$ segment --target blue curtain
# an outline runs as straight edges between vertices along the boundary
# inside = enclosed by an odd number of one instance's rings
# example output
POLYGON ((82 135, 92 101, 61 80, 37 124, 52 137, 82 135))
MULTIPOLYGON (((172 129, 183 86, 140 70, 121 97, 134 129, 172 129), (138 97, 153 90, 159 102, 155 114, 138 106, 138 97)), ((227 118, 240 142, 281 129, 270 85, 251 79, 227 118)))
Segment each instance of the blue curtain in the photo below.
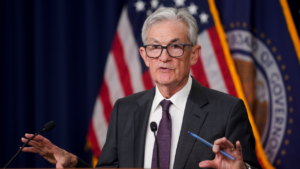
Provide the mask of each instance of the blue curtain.
MULTIPOLYGON (((26 133, 35 133, 42 129, 44 124, 51 120, 56 121, 56 126, 52 131, 42 134, 55 144, 77 155, 89 163, 91 162, 91 153, 84 150, 87 132, 95 101, 100 88, 107 55, 110 49, 124 1, 120 0, 68 0, 0 0, 0 70, 1 74, 0 89, 0 128, 1 132, 0 169, 4 166, 23 144, 20 140, 26 133)), ((9 167, 21 167, 25 168, 34 167, 54 167, 41 157, 37 155, 22 152, 9 167)))

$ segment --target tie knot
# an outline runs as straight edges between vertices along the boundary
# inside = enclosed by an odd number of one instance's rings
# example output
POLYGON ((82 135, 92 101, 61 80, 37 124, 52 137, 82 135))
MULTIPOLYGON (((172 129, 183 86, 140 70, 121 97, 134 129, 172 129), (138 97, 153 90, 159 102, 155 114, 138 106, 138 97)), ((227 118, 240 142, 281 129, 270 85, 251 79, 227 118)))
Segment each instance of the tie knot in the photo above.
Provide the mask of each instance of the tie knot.
POLYGON ((170 106, 172 103, 170 100, 165 100, 165 99, 160 102, 160 103, 162 107, 163 111, 168 111, 170 106))

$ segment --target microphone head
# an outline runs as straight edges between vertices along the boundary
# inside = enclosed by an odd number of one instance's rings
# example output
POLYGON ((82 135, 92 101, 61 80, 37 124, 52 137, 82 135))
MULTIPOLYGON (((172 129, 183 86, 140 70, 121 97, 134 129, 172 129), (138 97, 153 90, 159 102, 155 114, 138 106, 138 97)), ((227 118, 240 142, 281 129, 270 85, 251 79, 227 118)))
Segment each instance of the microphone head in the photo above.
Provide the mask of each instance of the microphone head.
POLYGON ((151 121, 150 126, 152 132, 156 132, 157 130, 157 123, 156 122, 152 122, 151 121))
POLYGON ((49 131, 53 128, 55 127, 55 122, 53 121, 51 121, 49 122, 44 125, 44 129, 47 131, 49 131))

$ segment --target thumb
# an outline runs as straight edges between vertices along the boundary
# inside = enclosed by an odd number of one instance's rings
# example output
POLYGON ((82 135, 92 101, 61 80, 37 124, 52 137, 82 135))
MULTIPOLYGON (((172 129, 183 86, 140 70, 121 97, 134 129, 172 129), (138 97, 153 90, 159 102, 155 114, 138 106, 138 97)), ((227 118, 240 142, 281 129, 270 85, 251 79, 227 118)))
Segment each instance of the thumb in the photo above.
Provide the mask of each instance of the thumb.
POLYGON ((53 151, 53 155, 56 161, 56 168, 63 168, 63 166, 65 159, 65 155, 64 150, 57 147, 55 147, 53 151))
POLYGON ((57 163, 56 166, 57 169, 63 169, 63 166, 59 163, 57 163))
POLYGON ((199 163, 199 167, 202 168, 217 168, 216 164, 212 161, 206 160, 207 161, 203 161, 199 163))

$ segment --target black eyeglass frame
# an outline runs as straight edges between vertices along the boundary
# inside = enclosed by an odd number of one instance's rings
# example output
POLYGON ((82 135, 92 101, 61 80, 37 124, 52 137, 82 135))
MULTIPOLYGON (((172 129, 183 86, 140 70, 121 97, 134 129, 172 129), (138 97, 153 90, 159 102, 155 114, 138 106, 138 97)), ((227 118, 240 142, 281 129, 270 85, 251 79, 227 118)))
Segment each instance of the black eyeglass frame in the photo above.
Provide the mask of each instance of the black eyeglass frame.
POLYGON ((145 52, 147 56, 147 57, 152 58, 157 58, 161 56, 163 49, 166 49, 167 53, 172 57, 180 57, 184 54, 184 50, 185 46, 195 46, 192 44, 188 44, 176 43, 174 44, 170 44, 166 46, 158 45, 154 44, 146 45, 142 46, 145 48, 145 52), (182 45, 183 47, 183 51, 182 55, 178 56, 172 56, 169 52, 167 48, 167 47, 171 45, 182 45), (156 57, 152 57, 148 56, 146 48, 148 46, 161 46, 161 53, 156 57))

